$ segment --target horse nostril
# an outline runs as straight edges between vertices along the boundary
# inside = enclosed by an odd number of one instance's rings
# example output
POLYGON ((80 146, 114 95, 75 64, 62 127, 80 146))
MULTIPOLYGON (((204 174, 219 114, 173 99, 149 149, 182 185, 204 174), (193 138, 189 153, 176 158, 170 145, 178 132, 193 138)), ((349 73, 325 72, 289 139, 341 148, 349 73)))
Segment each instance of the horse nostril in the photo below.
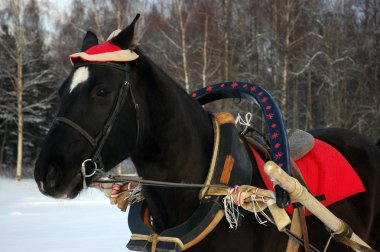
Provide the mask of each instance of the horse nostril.
POLYGON ((60 175, 60 170, 58 166, 54 163, 52 163, 49 168, 49 170, 46 176, 45 185, 50 188, 54 188, 58 186, 58 183, 60 175))

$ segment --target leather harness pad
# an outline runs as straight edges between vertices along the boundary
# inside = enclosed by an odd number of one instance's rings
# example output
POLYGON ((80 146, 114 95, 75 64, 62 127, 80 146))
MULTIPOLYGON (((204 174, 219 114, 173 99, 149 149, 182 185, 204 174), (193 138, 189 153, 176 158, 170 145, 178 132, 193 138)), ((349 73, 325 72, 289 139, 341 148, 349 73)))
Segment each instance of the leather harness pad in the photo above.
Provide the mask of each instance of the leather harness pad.
MULTIPOLYGON (((206 181, 206 184, 224 184, 233 187, 236 185, 242 185, 247 184, 248 186, 251 182, 253 171, 252 164, 251 162, 245 146, 245 143, 240 139, 239 134, 234 124, 230 123, 226 123, 219 126, 220 128, 220 140, 216 163, 214 172, 211 177, 210 181, 206 181)), ((224 115, 228 113, 223 113, 224 115)))
MULTIPOLYGON (((142 251, 151 251, 153 239, 149 237, 156 236, 156 250, 164 252, 178 252, 186 250, 199 242, 211 232, 223 217, 224 213, 221 202, 222 196, 208 196, 206 200, 203 198, 207 192, 207 187, 200 192, 201 198, 200 205, 190 218, 182 224, 166 230, 157 235, 152 228, 150 224, 146 222, 146 213, 147 207, 144 201, 132 204, 129 211, 128 222, 132 235, 131 239, 127 245, 128 249, 142 251)), ((246 184, 250 184, 252 177, 252 165, 247 151, 244 142, 240 140, 239 134, 233 122, 234 122, 232 115, 225 113, 215 115, 214 126, 214 152, 208 175, 205 184, 225 184, 231 186, 246 184)))

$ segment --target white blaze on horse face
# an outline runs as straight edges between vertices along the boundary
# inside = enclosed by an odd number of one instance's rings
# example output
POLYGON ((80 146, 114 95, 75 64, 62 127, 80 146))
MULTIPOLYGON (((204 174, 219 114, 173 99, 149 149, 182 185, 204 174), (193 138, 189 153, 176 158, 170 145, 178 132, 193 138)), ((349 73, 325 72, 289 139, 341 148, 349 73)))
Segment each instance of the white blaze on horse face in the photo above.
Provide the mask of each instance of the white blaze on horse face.
POLYGON ((89 76, 89 72, 88 67, 84 66, 79 68, 74 72, 72 79, 72 83, 70 84, 70 88, 69 93, 71 93, 78 85, 83 83, 87 80, 89 76))

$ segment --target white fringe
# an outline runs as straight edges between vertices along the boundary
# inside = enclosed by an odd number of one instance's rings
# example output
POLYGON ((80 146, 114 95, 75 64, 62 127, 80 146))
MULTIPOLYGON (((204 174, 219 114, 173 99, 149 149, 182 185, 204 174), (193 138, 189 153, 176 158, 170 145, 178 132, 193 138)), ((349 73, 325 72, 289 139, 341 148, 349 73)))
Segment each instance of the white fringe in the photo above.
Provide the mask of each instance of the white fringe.
POLYGON ((140 200, 142 196, 141 192, 141 188, 142 189, 140 185, 136 187, 135 187, 132 192, 128 195, 129 196, 125 198, 126 201, 127 199, 130 205, 131 205, 136 202, 140 200))
POLYGON ((257 196, 253 194, 251 197, 252 207, 255 217, 257 221, 260 225, 262 225, 266 226, 267 221, 265 220, 263 221, 260 217, 258 213, 264 214, 264 209, 261 208, 258 202, 263 200, 257 198, 257 196))
POLYGON ((231 229, 237 229, 238 225, 238 221, 240 216, 244 217, 243 216, 239 211, 239 208, 236 204, 235 206, 234 200, 231 194, 227 194, 223 199, 224 210, 226 219, 228 221, 230 230, 231 229))

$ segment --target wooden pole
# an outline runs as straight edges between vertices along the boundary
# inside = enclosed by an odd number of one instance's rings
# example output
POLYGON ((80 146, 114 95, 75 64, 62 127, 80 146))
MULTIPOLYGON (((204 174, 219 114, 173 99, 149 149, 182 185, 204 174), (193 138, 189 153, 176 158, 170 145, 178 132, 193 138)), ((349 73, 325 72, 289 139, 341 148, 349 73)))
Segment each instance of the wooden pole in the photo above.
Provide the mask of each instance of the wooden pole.
MULTIPOLYGON (((312 213, 326 225, 334 234, 341 234, 344 230, 347 224, 337 217, 309 193, 307 189, 300 184, 299 181, 285 173, 279 166, 273 162, 269 160, 264 166, 264 170, 267 175, 271 178, 275 180, 282 188, 288 192, 290 196, 293 201, 299 202, 303 205, 312 213)), ((353 232, 352 235, 349 239, 355 242, 368 248, 371 247, 353 232)), ((363 251, 359 250, 353 249, 356 251, 363 251)))

